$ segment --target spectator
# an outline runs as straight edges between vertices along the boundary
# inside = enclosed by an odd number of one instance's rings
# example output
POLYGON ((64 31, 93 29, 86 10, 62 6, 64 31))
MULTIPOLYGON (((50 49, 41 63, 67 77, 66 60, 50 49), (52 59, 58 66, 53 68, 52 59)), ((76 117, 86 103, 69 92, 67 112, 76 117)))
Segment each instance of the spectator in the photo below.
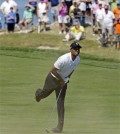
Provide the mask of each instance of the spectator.
POLYGON ((45 2, 48 10, 49 7, 49 3, 48 0, 44 0, 44 4, 45 2))
POLYGON ((10 12, 10 8, 13 7, 13 11, 16 12, 16 10, 18 7, 17 3, 13 0, 6 0, 1 4, 0 8, 3 14, 6 15, 10 12))
POLYGON ((113 0, 113 2, 111 2, 110 8, 112 12, 117 6, 116 1, 117 0, 113 0))
POLYGON ((37 15, 37 0, 28 0, 29 4, 30 5, 34 7, 34 12, 33 13, 37 15))
POLYGON ((46 24, 48 20, 47 11, 48 13, 47 9, 47 5, 48 4, 44 3, 44 0, 40 0, 40 2, 38 4, 37 10, 38 8, 37 13, 39 25, 38 28, 38 33, 42 32, 41 31, 41 28, 43 24, 43 31, 46 31, 46 24))
POLYGON ((74 10, 76 6, 77 8, 77 4, 76 0, 73 0, 73 4, 71 6, 69 11, 69 15, 71 19, 71 25, 73 23, 74 15, 74 10))
POLYGON ((29 29, 29 25, 33 20, 33 15, 34 7, 28 4, 26 5, 25 6, 26 9, 23 14, 23 18, 19 23, 20 30, 22 30, 22 29, 24 25, 27 31, 29 29))
POLYGON ((110 41, 110 45, 112 46, 113 44, 112 40, 113 42, 113 23, 115 19, 115 17, 112 11, 109 11, 108 7, 109 9, 108 5, 104 5, 106 6, 104 7, 105 11, 103 13, 103 32, 102 30, 103 34, 105 34, 107 29, 108 33, 108 37, 110 41))
POLYGON ((86 10, 86 3, 84 2, 80 2, 79 6, 79 10, 80 9, 82 13, 81 20, 81 25, 85 27, 85 22, 86 10))
POLYGON ((20 17, 18 9, 16 11, 16 22, 15 27, 18 27, 19 25, 20 17))
POLYGON ((118 4, 117 2, 117 6, 113 11, 114 14, 116 19, 119 18, 120 18, 120 1, 118 4))
POLYGON ((92 24, 92 23, 91 19, 92 21, 91 16, 91 7, 92 5, 91 0, 87 0, 87 2, 85 2, 86 6, 86 10, 85 15, 86 15, 85 22, 90 25, 92 24))
POLYGON ((93 4, 92 5, 91 9, 92 13, 93 25, 92 29, 93 31, 93 36, 95 34, 96 22, 96 15, 95 17, 96 12, 99 8, 99 5, 98 0, 95 0, 93 4))
POLYGON ((74 17, 73 18, 73 24, 74 22, 74 21, 78 20, 81 24, 82 20, 81 22, 82 13, 81 10, 79 8, 79 4, 77 4, 74 9, 73 12, 74 17))
POLYGON ((120 18, 116 19, 116 20, 114 24, 115 29, 116 43, 115 48, 120 50, 120 18))
POLYGON ((65 36, 65 40, 64 38, 63 41, 68 41, 73 38, 76 40, 74 41, 79 41, 81 38, 82 40, 82 38, 84 35, 84 27, 80 25, 82 24, 79 23, 79 21, 75 21, 77 22, 74 22, 74 24, 70 29, 65 36))
POLYGON ((104 0, 99 0, 99 2, 100 4, 101 2, 103 9, 106 4, 106 1, 104 0))
POLYGON ((61 3, 59 5, 59 13, 58 17, 59 29, 59 34, 62 34, 62 31, 65 35, 65 32, 66 26, 68 22, 67 19, 68 11, 67 6, 65 2, 65 0, 61 0, 61 3))
POLYGON ((69 10, 72 4, 72 0, 65 0, 66 6, 67 4, 68 12, 69 14, 69 10))
POLYGON ((5 28, 6 20, 6 14, 7 16, 10 11, 10 8, 13 7, 13 11, 16 12, 16 11, 18 8, 18 7, 17 3, 13 0, 6 0, 1 4, 0 8, 2 12, 4 15, 4 20, 5 18, 4 22, 4 26, 5 28))
POLYGON ((14 32, 15 25, 16 19, 16 13, 13 12, 13 6, 12 8, 11 6, 10 11, 7 15, 6 18, 7 28, 8 32, 14 32))
POLYGON ((97 10, 95 15, 96 19, 96 23, 98 31, 98 35, 100 37, 96 40, 99 40, 102 34, 103 20, 103 16, 104 8, 103 10, 102 5, 103 4, 99 3, 99 9, 97 10))
POLYGON ((52 12, 53 18, 53 24, 58 20, 58 16, 59 12, 58 10, 59 0, 49 0, 50 4, 51 14, 52 12))

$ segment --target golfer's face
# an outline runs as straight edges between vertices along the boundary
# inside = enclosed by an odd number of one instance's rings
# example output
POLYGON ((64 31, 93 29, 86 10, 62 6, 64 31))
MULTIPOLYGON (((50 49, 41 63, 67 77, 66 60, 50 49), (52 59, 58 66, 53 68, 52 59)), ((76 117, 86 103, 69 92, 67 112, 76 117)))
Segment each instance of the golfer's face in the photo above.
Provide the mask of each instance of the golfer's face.
POLYGON ((79 55, 80 51, 80 49, 76 48, 72 49, 71 50, 72 55, 77 56, 79 55))

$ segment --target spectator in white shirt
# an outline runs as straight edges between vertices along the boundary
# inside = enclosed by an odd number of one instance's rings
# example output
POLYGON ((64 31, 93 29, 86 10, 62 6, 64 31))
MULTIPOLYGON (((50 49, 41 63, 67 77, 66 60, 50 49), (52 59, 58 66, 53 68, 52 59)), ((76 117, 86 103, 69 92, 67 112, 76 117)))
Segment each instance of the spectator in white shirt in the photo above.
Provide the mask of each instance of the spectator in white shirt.
POLYGON ((99 4, 99 9, 97 10, 95 15, 96 17, 96 26, 97 24, 99 39, 101 37, 103 24, 103 16, 104 8, 102 8, 102 3, 99 4))
POLYGON ((104 9, 106 10, 103 12, 103 32, 102 30, 103 34, 105 34, 107 29, 108 33, 108 37, 111 43, 112 46, 113 36, 113 25, 115 18, 115 17, 112 11, 109 11, 109 9, 108 5, 105 5, 104 9))
POLYGON ((48 13, 47 9, 47 5, 48 4, 44 3, 44 0, 40 0, 39 4, 38 2, 37 13, 39 25, 38 28, 38 33, 42 32, 41 31, 41 28, 43 24, 43 31, 46 31, 46 24, 48 20, 48 18, 47 11, 48 13))
POLYGON ((18 6, 16 2, 13 0, 6 0, 1 4, 0 9, 4 15, 4 27, 5 29, 6 21, 6 17, 10 12, 10 8, 12 7, 13 8, 13 12, 16 12, 18 10, 18 6))
POLYGON ((16 12, 17 6, 18 6, 16 2, 13 0, 6 0, 1 4, 0 8, 3 14, 6 15, 10 12, 10 8, 13 7, 13 11, 16 12))

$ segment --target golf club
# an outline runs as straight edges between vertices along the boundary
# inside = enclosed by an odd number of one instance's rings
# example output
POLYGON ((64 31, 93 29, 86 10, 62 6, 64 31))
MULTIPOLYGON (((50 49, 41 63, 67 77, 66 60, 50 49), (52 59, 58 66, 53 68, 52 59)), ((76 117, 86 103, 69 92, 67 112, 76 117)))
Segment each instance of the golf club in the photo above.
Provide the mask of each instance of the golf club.
POLYGON ((48 134, 50 131, 48 129, 49 124, 51 119, 52 119, 54 111, 55 111, 56 105, 59 99, 62 89, 61 89, 58 96, 55 104, 49 118, 47 122, 47 126, 46 124, 47 128, 46 126, 45 130, 48 134))

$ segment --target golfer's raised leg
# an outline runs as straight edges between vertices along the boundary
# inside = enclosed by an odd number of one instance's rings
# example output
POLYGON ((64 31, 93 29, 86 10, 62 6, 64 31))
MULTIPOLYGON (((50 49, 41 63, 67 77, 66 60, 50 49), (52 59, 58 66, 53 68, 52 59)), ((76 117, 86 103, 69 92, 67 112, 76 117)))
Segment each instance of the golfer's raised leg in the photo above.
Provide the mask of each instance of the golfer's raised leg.
POLYGON ((36 101, 38 102, 42 99, 47 97, 48 96, 57 88, 59 83, 58 82, 51 74, 52 73, 49 73, 46 78, 43 89, 40 89, 40 88, 36 90, 35 97, 36 101))

